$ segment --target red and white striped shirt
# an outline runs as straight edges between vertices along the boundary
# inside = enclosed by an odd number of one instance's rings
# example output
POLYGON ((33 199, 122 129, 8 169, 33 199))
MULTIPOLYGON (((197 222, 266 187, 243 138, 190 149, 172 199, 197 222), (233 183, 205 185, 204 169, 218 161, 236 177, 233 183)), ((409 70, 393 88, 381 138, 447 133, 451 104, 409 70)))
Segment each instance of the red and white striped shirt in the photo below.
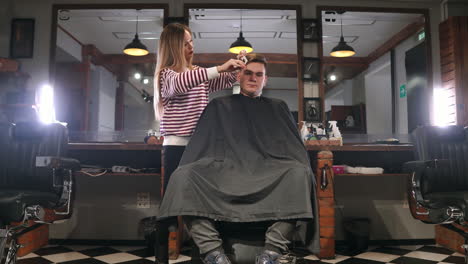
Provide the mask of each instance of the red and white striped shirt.
POLYGON ((209 93, 231 87, 236 81, 236 72, 218 74, 215 67, 207 69, 195 66, 194 70, 190 70, 180 73, 167 68, 160 71, 160 80, 161 94, 164 111, 160 124, 160 131, 163 136, 170 136, 187 137, 192 135, 199 119, 208 102, 209 93))

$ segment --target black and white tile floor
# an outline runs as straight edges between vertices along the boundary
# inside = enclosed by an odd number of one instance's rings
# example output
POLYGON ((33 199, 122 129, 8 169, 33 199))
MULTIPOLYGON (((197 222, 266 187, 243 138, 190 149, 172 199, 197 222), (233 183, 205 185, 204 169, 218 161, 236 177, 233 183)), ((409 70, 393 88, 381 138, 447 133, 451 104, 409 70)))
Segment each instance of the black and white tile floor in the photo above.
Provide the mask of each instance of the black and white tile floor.
MULTIPOLYGON (((51 263, 70 264, 103 264, 110 263, 133 264, 149 264, 154 263, 154 256, 148 256, 145 247, 119 246, 94 246, 72 245, 49 245, 19 259, 17 264, 47 264, 51 263)), ((423 245, 419 246, 402 246, 380 247, 370 247, 367 252, 352 256, 337 255, 335 259, 328 260, 324 259, 320 260, 314 256, 304 256, 298 255, 298 264, 318 264, 322 263, 357 264, 383 264, 387 263, 402 264, 429 264, 464 263, 463 255, 438 246, 430 245, 423 245)), ((186 264, 190 264, 190 257, 181 254, 178 259, 170 262, 172 264, 177 263, 186 264)))

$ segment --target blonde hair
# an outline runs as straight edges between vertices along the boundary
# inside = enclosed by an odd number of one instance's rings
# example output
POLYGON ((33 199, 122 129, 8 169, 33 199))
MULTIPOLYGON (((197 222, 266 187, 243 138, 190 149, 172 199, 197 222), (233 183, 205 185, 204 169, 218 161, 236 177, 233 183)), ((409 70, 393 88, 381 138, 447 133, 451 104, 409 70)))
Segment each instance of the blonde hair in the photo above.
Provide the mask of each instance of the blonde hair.
POLYGON ((168 68, 178 72, 183 72, 186 68, 191 69, 193 68, 191 58, 189 62, 185 59, 184 50, 184 43, 185 31, 192 33, 189 27, 185 25, 177 23, 171 23, 165 27, 160 36, 157 55, 157 61, 154 79, 154 108, 157 121, 161 119, 164 111, 161 92, 160 81, 160 72, 164 69, 168 68))

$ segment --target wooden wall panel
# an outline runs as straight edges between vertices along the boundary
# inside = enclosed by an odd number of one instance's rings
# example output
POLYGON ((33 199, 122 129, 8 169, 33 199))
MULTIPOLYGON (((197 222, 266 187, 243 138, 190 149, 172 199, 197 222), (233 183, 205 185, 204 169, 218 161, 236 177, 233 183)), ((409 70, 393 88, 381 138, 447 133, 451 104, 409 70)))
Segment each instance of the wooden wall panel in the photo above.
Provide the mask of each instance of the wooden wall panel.
POLYGON ((440 46, 442 87, 449 102, 449 124, 456 124, 468 126, 468 17, 450 17, 439 25, 439 30, 440 46))

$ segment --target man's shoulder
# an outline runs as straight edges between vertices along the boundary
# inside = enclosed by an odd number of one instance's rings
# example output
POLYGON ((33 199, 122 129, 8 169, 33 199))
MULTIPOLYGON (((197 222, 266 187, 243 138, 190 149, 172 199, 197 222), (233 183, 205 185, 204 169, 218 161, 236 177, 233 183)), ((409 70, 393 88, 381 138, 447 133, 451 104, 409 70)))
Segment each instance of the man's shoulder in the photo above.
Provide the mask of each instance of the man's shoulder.
MULTIPOLYGON (((232 94, 234 95, 229 95, 221 96, 213 98, 210 102, 210 104, 217 104, 219 103, 224 104, 233 102, 242 98, 244 96, 240 94, 232 94)), ((261 95, 261 99, 266 102, 276 105, 284 105, 285 103, 286 102, 281 99, 268 97, 262 96, 261 95)))
POLYGON ((214 98, 210 100, 210 104, 223 103, 228 102, 233 100, 234 95, 225 95, 223 96, 219 96, 214 98))

